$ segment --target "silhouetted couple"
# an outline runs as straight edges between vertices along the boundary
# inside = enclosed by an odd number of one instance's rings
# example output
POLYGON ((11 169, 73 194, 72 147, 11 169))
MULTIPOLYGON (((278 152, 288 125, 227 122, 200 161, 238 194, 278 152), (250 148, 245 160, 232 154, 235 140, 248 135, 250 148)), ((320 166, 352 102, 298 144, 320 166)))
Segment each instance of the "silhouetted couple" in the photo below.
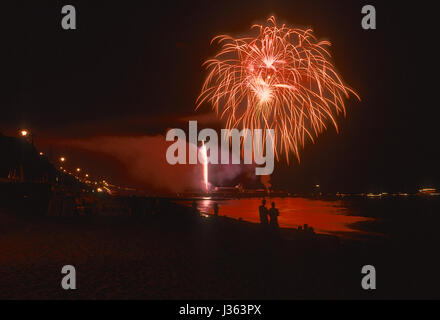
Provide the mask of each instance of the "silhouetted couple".
POLYGON ((275 202, 272 202, 271 207, 269 210, 266 207, 266 201, 267 200, 263 199, 262 204, 259 208, 260 221, 263 226, 265 227, 269 225, 271 229, 276 230, 279 228, 278 221, 279 211, 275 206, 275 202))

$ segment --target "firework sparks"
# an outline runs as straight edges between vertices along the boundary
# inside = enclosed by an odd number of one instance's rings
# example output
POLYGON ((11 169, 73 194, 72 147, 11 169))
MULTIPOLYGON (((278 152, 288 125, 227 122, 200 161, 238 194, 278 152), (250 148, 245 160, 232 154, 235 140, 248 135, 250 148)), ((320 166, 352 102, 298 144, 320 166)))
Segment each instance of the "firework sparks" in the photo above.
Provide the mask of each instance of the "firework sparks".
POLYGON ((202 145, 200 151, 202 156, 203 174, 205 189, 207 193, 209 191, 208 172, 208 159, 206 145, 205 147, 204 141, 202 141, 202 145))
POLYGON ((312 30, 292 29, 283 25, 278 27, 274 17, 270 17, 266 26, 262 25, 255 25, 251 28, 257 30, 257 35, 253 37, 237 38, 226 35, 221 35, 214 38, 222 47, 213 59, 207 60, 204 64, 209 71, 197 101, 196 110, 206 101, 210 104, 220 118, 225 118, 227 128, 274 129, 275 134, 274 141, 276 158, 284 152, 289 163, 289 153, 293 153, 299 160, 299 149, 309 137, 313 143, 315 137, 327 128, 328 123, 332 123, 337 130, 336 116, 340 113, 346 114, 344 100, 351 94, 360 99, 356 92, 345 85, 330 60, 329 41, 318 41, 313 34, 312 30))

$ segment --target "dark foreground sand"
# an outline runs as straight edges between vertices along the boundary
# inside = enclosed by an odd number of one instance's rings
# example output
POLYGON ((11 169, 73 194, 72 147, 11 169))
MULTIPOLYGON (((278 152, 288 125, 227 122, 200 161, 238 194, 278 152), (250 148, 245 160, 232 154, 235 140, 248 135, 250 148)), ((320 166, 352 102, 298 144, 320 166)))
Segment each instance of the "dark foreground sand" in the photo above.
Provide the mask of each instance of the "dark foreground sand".
POLYGON ((223 217, 215 218, 194 217, 183 209, 170 207, 162 214, 150 217, 19 217, 4 212, 0 214, 0 299, 244 299, 342 298, 422 297, 433 292, 408 290, 408 283, 400 283, 402 273, 395 274, 393 268, 402 264, 396 260, 390 265, 387 249, 377 253, 376 249, 384 244, 352 243, 341 243, 333 238, 301 236, 290 231, 283 231, 282 237, 273 237, 261 231, 258 225, 230 220, 223 217), (373 264, 382 271, 378 274, 380 287, 374 293, 361 290, 361 267, 366 264, 373 264), (75 265, 77 272, 77 291, 65 291, 61 289, 61 267, 67 264, 75 265))

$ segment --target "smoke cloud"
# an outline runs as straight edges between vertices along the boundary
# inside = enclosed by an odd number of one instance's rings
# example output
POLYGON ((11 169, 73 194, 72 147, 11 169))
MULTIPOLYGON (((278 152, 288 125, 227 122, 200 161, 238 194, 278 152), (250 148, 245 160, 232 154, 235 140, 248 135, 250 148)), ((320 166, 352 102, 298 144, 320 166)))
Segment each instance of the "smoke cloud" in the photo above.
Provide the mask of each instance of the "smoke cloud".
MULTIPOLYGON (((124 136, 120 137, 104 136, 80 139, 61 139, 50 143, 65 148, 74 149, 101 154, 108 158, 114 159, 123 168, 115 168, 115 170, 122 171, 131 185, 148 190, 173 192, 198 191, 203 191, 203 169, 201 164, 184 164, 170 165, 166 159, 166 150, 174 142, 168 142, 163 135, 131 137, 124 136)), ((243 180, 252 181, 256 179, 254 165, 227 164, 209 165, 209 181, 212 186, 234 185, 243 180)))

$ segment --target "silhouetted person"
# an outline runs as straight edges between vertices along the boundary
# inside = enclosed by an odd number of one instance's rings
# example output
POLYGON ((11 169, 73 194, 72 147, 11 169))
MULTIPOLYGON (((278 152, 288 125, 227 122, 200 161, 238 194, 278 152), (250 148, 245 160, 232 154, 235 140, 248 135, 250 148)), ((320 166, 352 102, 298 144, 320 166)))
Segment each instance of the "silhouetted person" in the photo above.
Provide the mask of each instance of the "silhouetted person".
POLYGON ((157 215, 158 214, 161 212, 161 204, 159 199, 157 198, 155 198, 153 202, 153 213, 157 215))
POLYGON ((197 207, 196 201, 194 200, 193 199, 192 205, 192 209, 193 213, 199 214, 197 207))
POLYGON ((218 204, 219 203, 215 202, 213 207, 214 211, 214 215, 217 216, 218 216, 219 208, 218 204))
POLYGON ((267 226, 268 224, 268 210, 265 205, 266 204, 266 200, 264 198, 262 201, 262 205, 259 206, 259 210, 260 222, 263 226, 267 226))
POLYGON ((277 229, 279 228, 278 221, 279 211, 275 206, 275 202, 272 202, 271 207, 269 210, 270 223, 269 221, 269 223, 272 229, 277 229))

